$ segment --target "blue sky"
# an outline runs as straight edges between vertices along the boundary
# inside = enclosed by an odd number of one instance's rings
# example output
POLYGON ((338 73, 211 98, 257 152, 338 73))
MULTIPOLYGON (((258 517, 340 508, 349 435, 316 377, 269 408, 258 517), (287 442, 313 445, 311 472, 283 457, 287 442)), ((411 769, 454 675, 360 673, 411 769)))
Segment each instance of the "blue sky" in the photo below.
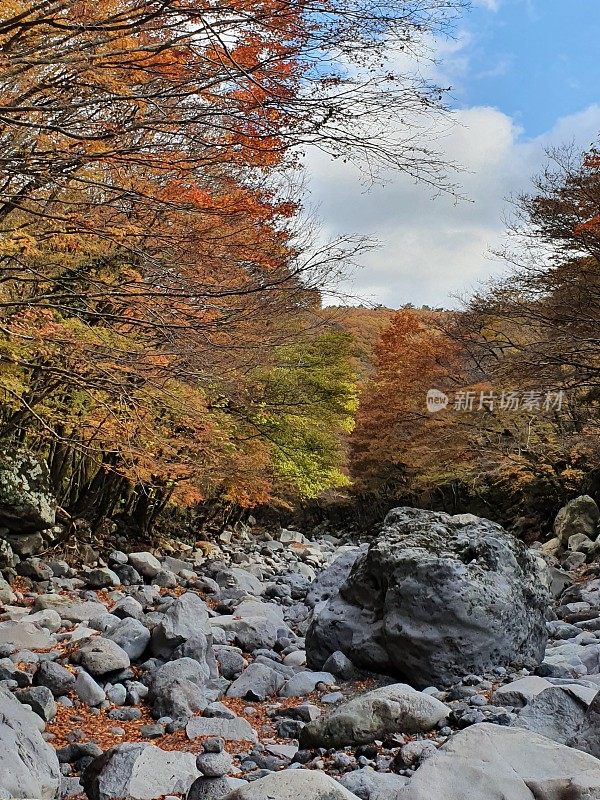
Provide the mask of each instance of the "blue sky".
POLYGON ((351 271, 339 287, 349 302, 374 302, 397 308, 406 302, 451 307, 507 268, 494 254, 504 242, 507 218, 511 213, 510 196, 531 188, 531 177, 544 167, 547 147, 573 143, 584 151, 600 134, 600 0, 472 0, 473 7, 458 20, 454 40, 436 41, 434 76, 442 86, 453 86, 448 99, 455 124, 439 141, 438 148, 449 161, 456 161, 465 169, 459 179, 470 202, 455 202, 447 195, 433 199, 430 192, 400 174, 388 173, 367 194, 360 171, 353 165, 331 160, 317 152, 308 153, 307 164, 310 190, 306 202, 321 219, 325 239, 349 233, 371 237, 380 245, 362 258, 362 268, 351 271))
POLYGON ((470 60, 470 69, 456 90, 457 105, 492 105, 498 107, 522 126, 527 136, 536 136, 550 129, 557 118, 572 114, 599 100, 600 74, 600 3, 596 0, 501 0, 479 4, 465 14, 459 29, 469 37, 464 53, 470 60))

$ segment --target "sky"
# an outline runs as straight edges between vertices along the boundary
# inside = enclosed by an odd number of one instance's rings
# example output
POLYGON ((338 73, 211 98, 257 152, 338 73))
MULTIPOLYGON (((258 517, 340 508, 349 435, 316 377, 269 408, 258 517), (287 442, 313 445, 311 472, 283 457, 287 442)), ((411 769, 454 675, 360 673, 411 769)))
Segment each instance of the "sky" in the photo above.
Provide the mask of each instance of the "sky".
POLYGON ((382 174, 380 183, 366 191, 363 177, 355 166, 332 160, 317 151, 307 154, 308 205, 321 220, 323 237, 333 237, 349 233, 370 236, 378 247, 361 257, 361 267, 351 271, 339 287, 341 299, 349 303, 378 303, 395 308, 407 303, 452 307, 506 267, 493 253, 501 246, 510 212, 510 197, 531 187, 531 177, 545 165, 547 147, 573 143, 584 151, 600 135, 600 0, 472 0, 472 8, 459 18, 453 39, 436 42, 436 77, 441 85, 453 87, 446 98, 455 123, 436 145, 449 160, 461 164, 461 191, 470 199, 457 202, 449 196, 432 197, 432 192, 401 175, 382 174))

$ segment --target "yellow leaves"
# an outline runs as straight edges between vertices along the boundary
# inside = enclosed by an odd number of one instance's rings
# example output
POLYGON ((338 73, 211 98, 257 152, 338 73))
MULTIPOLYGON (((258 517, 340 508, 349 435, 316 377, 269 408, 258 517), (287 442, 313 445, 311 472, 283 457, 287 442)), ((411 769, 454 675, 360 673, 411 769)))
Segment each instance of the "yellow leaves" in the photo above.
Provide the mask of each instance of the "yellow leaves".
POLYGON ((19 231, 5 233, 0 235, 0 256, 24 256, 31 257, 41 254, 35 236, 19 231))

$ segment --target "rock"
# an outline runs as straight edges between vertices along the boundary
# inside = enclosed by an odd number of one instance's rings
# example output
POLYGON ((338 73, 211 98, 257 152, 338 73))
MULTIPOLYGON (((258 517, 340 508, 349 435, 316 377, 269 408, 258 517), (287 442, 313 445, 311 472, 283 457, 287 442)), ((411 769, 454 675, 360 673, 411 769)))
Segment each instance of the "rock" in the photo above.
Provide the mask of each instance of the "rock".
POLYGON ((570 537, 576 534, 582 534, 594 541, 597 537, 597 528, 600 517, 600 512, 596 503, 589 495, 582 495, 567 503, 564 507, 559 510, 554 522, 554 535, 566 546, 570 537))
POLYGON ((520 708, 524 706, 528 703, 539 693, 552 686, 550 682, 542 677, 531 675, 501 686, 496 690, 492 696, 492 702, 496 705, 520 708))
POLYGON ((56 642, 55 637, 47 630, 39 627, 33 623, 27 622, 25 619, 20 621, 8 621, 0 623, 0 645, 13 645, 16 649, 33 650, 41 650, 51 648, 56 642))
POLYGON ((212 778, 200 777, 195 780, 188 793, 186 800, 222 800, 231 790, 230 782, 224 777, 212 778))
POLYGON ((357 797, 328 775, 318 771, 302 769, 290 769, 270 774, 259 780, 254 781, 226 795, 224 800, 357 800, 357 797))
POLYGON ((43 551, 45 547, 44 539, 41 533, 32 533, 26 534, 13 532, 5 534, 6 541, 17 556, 24 558, 37 554, 43 551))
POLYGON ((222 676, 229 680, 233 680, 242 672, 246 665, 241 649, 235 647, 223 645, 215 645, 213 649, 215 657, 219 666, 219 671, 222 676))
POLYGON ((219 717, 194 717, 186 724, 186 734, 189 740, 193 740, 199 737, 218 737, 228 741, 246 741, 254 743, 258 743, 258 737, 256 732, 246 720, 240 717, 234 719, 230 719, 219 717))
POLYGON ((96 619, 107 614, 107 609, 102 603, 91 601, 83 601, 73 600, 60 594, 46 594, 37 596, 33 607, 33 611, 38 611, 48 609, 53 609, 59 614, 62 620, 75 623, 88 622, 93 619, 96 619))
POLYGON ((174 751, 164 751, 153 745, 145 743, 125 743, 111 748, 93 761, 86 769, 81 778, 88 800, 154 800, 170 794, 185 794, 198 775, 193 754, 174 751))
POLYGON ((600 696, 598 693, 590 704, 580 726, 568 743, 571 746, 594 756, 600 759, 600 696))
POLYGON ((558 686, 551 686, 535 695, 519 715, 513 725, 537 733, 555 741, 564 744, 571 740, 584 721, 587 705, 562 687, 558 686))
POLYGON ((484 800, 568 800, 589 800, 600 797, 600 762, 591 756, 560 744, 532 732, 486 723, 480 723, 467 728, 451 737, 433 756, 425 760, 413 775, 409 783, 398 795, 398 800, 484 800))
POLYGON ((130 553, 128 557, 130 565, 141 575, 146 578, 151 579, 155 577, 160 572, 162 568, 159 560, 149 552, 138 552, 134 553, 130 553))
POLYGON ((16 570, 18 575, 28 578, 33 581, 49 581, 53 576, 51 568, 43 561, 40 558, 32 557, 21 561, 17 565, 16 570))
POLYGON ((305 651, 299 650, 290 653, 284 657, 283 661, 284 665, 288 666, 297 667, 301 667, 306 665, 306 655, 305 651))
POLYGON ((0 533, 0 570, 2 570, 13 567, 15 562, 15 557, 10 543, 4 538, 3 539, 0 533))
POLYGON ((437 753, 437 747, 433 741, 426 739, 421 741, 416 740, 403 745, 400 754, 400 758, 403 764, 407 766, 414 767, 427 758, 437 753))
POLYGON ((396 800, 399 790, 406 785, 408 779, 399 775, 388 773, 379 773, 368 766, 361 769, 352 771, 343 776, 340 780, 340 784, 362 800, 396 800))
POLYGON ((306 605, 312 608, 319 603, 329 599, 347 579, 357 559, 367 551, 367 545, 360 547, 350 548, 343 553, 337 556, 327 568, 321 572, 312 584, 306 596, 306 605))
POLYGON ((197 756, 196 765, 199 771, 206 777, 211 778, 222 777, 232 770, 233 763, 231 757, 227 752, 205 752, 197 756))
POLYGON ((39 687, 47 687, 55 698, 65 695, 74 688, 75 680, 75 676, 61 665, 51 661, 44 661, 40 665, 35 675, 35 681, 39 687))
POLYGON ((85 576, 86 585, 90 588, 99 589, 114 587, 120 585, 120 579, 116 573, 109 569, 104 567, 99 567, 89 571, 85 576))
POLYGON ((316 609, 306 637, 307 663, 318 670, 335 650, 343 651, 357 667, 401 677, 418 687, 451 685, 468 673, 483 673, 494 667, 542 661, 546 641, 545 614, 549 599, 537 560, 522 544, 504 531, 498 524, 471 515, 457 516, 402 507, 387 514, 382 533, 354 565, 348 578, 323 606, 316 609))
POLYGON ((106 693, 102 688, 88 673, 83 670, 79 670, 74 686, 74 690, 81 701, 87 705, 94 707, 100 705, 106 698, 106 693))
POLYGON ((263 701, 268 697, 277 693, 282 687, 284 683, 284 677, 274 670, 260 663, 252 663, 243 671, 239 678, 232 683, 227 690, 227 696, 243 698, 252 701, 263 701))
POLYGON ((210 620, 211 629, 219 627, 232 633, 238 646, 245 652, 253 653, 255 650, 264 648, 271 649, 283 633, 289 633, 284 621, 281 607, 272 603, 264 603, 260 601, 245 601, 238 606, 232 615, 216 617, 210 620))
POLYGON ((430 695, 419 692, 404 684, 395 684, 368 692, 345 703, 305 726, 300 734, 300 746, 304 748, 324 747, 333 748, 357 744, 366 744, 385 737, 390 734, 427 732, 448 715, 450 710, 447 706, 430 695))
POLYGON ((57 707, 52 692, 47 687, 41 686, 34 686, 15 690, 14 694, 18 700, 22 703, 30 706, 33 712, 46 722, 50 722, 56 715, 57 707))
POLYGON ((280 693, 281 697, 300 697, 312 693, 316 688, 318 684, 322 684, 327 687, 335 686, 336 680, 333 675, 327 672, 314 672, 307 670, 297 673, 287 681, 280 693))
POLYGON ((133 618, 126 618, 120 623, 116 629, 107 635, 107 638, 114 642, 122 648, 132 661, 139 659, 145 651, 150 640, 150 631, 139 621, 133 618))
POLYGON ((242 592, 255 596, 260 596, 264 591, 264 587, 261 581, 256 577, 246 570, 233 567, 217 573, 215 579, 218 585, 222 588, 235 588, 242 592))
POLYGON ((36 624, 40 627, 45 628, 51 632, 55 632, 59 630, 63 624, 59 614, 50 608, 45 610, 36 612, 27 616, 25 621, 36 624))
POLYGON ((80 664, 93 676, 100 676, 130 667, 130 659, 125 650, 113 641, 102 637, 98 637, 83 642, 78 651, 74 654, 73 659, 80 664))
POLYGON ((151 648, 154 655, 160 658, 167 658, 171 656, 176 648, 194 636, 203 633, 205 624, 208 620, 208 610, 206 604, 196 594, 189 592, 180 597, 170 605, 164 614, 162 621, 154 628, 152 633, 151 648))
POLYGON ((332 673, 332 674, 343 680, 351 681, 357 677, 357 671, 353 664, 343 652, 339 651, 335 651, 326 661, 323 666, 323 671, 332 673))
POLYGON ((11 588, 9 583, 0 575, 0 605, 10 605, 15 601, 16 597, 11 588))
POLYGON ((148 698, 152 706, 153 712, 156 718, 169 717, 175 720, 183 720, 204 709, 210 701, 216 699, 207 689, 206 684, 209 676, 206 666, 190 658, 182 658, 167 663, 152 672, 149 688, 148 698))
POLYGON ((36 800, 52 800, 57 797, 60 787, 60 775, 58 759, 54 750, 44 741, 36 723, 36 717, 28 711, 8 692, 0 686, 0 797, 15 798, 36 798, 36 800))
POLYGON ((23 449, 15 449, 8 451, 6 444, 0 453, 0 527, 26 534, 44 530, 55 525, 56 500, 51 492, 47 464, 23 449))
POLYGON ((133 598, 128 596, 121 599, 111 608, 111 614, 121 619, 126 619, 131 618, 141 620, 144 613, 142 605, 138 601, 133 598))

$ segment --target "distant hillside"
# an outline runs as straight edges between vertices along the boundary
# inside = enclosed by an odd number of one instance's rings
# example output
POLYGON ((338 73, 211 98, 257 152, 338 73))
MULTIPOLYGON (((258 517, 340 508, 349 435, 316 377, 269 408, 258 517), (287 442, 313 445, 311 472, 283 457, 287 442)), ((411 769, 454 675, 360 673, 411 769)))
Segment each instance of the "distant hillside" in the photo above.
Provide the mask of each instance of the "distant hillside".
MULTIPOLYGON (((361 380, 367 378, 373 370, 374 350, 382 332, 390 322, 396 310, 384 307, 371 308, 362 306, 334 306, 324 308, 322 312, 330 323, 352 335, 354 342, 355 367, 361 380)), ((423 307, 414 309, 416 314, 431 314, 442 310, 423 307)))

